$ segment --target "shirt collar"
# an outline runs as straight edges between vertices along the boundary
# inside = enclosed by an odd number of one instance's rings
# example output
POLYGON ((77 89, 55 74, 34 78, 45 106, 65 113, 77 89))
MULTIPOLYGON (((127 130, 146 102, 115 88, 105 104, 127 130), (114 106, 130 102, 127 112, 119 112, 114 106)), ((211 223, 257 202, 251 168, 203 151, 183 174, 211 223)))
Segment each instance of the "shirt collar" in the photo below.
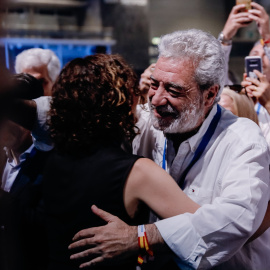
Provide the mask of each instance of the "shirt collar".
POLYGON ((14 161, 11 157, 9 157, 8 162, 12 167, 16 167, 21 165, 22 161, 23 163, 31 153, 34 147, 33 143, 28 149, 19 156, 19 164, 16 165, 14 161))
POLYGON ((200 144, 202 138, 206 132, 209 126, 217 111, 217 104, 215 104, 206 118, 203 123, 198 132, 187 140, 188 144, 189 143, 191 151, 194 153, 199 145, 199 142, 200 144))

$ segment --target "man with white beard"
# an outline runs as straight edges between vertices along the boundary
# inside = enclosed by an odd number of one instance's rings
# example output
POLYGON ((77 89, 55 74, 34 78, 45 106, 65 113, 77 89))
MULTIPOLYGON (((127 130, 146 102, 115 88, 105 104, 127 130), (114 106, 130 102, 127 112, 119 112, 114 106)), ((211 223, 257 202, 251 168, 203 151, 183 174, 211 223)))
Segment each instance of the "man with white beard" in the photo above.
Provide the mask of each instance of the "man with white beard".
MULTIPOLYGON (((185 31, 179 31, 163 36, 159 45, 159 58, 151 77, 151 84, 149 92, 149 104, 151 119, 145 111, 138 112, 141 117, 138 124, 142 132, 133 142, 134 153, 141 154, 151 158, 169 172, 186 194, 201 206, 194 214, 186 213, 145 226, 145 233, 156 260, 165 257, 164 253, 170 248, 178 265, 183 269, 254 269, 267 270, 270 266, 269 247, 270 233, 269 229, 250 244, 246 242, 258 229, 264 217, 269 197, 269 150, 258 126, 248 119, 238 118, 222 108, 217 103, 225 75, 225 67, 224 54, 219 43, 211 34, 193 29, 185 31)), ((85 250, 73 255, 72 260, 88 256, 90 261, 81 265, 81 267, 117 264, 129 259, 136 254, 148 251, 146 247, 138 246, 138 241, 142 227, 129 226, 116 217, 93 206, 92 211, 109 223, 101 227, 87 229, 79 232, 73 238, 74 242, 70 248, 87 246, 85 250)))

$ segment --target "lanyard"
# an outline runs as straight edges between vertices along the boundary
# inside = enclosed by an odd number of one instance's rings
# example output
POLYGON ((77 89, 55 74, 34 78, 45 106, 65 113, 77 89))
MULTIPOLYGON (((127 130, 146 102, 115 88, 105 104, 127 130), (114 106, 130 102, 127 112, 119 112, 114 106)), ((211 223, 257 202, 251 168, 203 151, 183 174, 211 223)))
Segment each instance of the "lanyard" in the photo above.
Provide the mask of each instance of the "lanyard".
POLYGON ((261 104, 259 102, 258 105, 256 112, 258 116, 259 115, 261 107, 261 104))
POLYGON ((167 153, 167 139, 165 138, 164 148, 163 155, 162 167, 166 172, 166 167, 167 153))
MULTIPOLYGON (((217 105, 217 111, 209 126, 200 143, 190 163, 183 173, 180 179, 179 184, 180 188, 183 189, 184 187, 184 183, 186 176, 192 167, 198 160, 199 159, 206 148, 212 137, 215 131, 221 116, 221 109, 219 105, 217 105)), ((163 156, 162 168, 166 170, 166 158, 167 146, 167 142, 165 139, 165 142, 163 156)))

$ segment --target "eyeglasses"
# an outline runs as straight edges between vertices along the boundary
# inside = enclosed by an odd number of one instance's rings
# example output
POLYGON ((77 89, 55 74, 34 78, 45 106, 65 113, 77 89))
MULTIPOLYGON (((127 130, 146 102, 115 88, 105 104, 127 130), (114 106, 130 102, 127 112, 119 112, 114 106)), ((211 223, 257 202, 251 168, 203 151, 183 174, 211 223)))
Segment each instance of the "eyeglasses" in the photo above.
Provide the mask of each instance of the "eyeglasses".
POLYGON ((234 91, 240 94, 244 94, 248 95, 247 94, 245 87, 241 86, 243 85, 238 84, 235 84, 231 85, 225 85, 224 87, 230 88, 229 89, 234 91))

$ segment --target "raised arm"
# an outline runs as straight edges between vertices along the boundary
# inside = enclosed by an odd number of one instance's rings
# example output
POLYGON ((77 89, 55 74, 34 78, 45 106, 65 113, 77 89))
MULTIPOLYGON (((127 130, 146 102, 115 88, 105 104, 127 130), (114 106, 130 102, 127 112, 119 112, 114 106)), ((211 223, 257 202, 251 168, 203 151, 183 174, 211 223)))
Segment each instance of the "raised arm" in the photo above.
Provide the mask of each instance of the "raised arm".
POLYGON ((252 7, 254 8, 248 11, 250 19, 255 21, 257 24, 258 30, 262 39, 265 40, 269 40, 270 38, 270 33, 269 16, 263 6, 259 5, 258 3, 253 2, 251 3, 252 7))
POLYGON ((0 99, 1 115, 8 118, 13 121, 26 128, 30 130, 33 128, 36 118, 36 103, 32 100, 43 95, 43 89, 41 83, 36 79, 32 76, 28 74, 18 74, 8 78, 11 82, 0 92, 0 99))
POLYGON ((240 5, 235 5, 232 9, 227 20, 223 29, 222 32, 224 36, 225 40, 231 40, 236 34, 239 29, 247 26, 248 23, 252 21, 252 20, 250 17, 248 12, 243 12, 243 10, 245 7, 244 3, 240 5))

